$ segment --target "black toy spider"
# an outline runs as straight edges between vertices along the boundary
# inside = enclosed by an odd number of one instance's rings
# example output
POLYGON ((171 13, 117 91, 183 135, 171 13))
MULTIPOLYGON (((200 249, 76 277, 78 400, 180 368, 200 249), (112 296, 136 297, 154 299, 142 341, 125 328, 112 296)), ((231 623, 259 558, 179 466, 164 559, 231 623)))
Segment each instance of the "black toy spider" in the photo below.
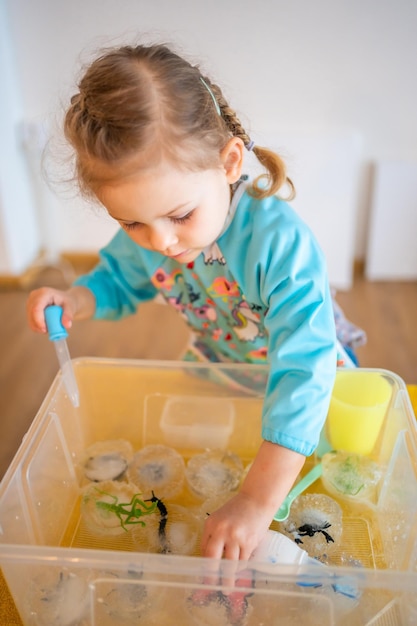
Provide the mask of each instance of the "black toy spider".
POLYGON ((300 537, 306 536, 313 537, 317 533, 321 533, 325 538, 327 543, 334 542, 334 540, 330 534, 325 530, 331 527, 331 523, 325 521, 322 525, 306 523, 297 528, 293 533, 295 543, 300 544, 304 543, 300 537))

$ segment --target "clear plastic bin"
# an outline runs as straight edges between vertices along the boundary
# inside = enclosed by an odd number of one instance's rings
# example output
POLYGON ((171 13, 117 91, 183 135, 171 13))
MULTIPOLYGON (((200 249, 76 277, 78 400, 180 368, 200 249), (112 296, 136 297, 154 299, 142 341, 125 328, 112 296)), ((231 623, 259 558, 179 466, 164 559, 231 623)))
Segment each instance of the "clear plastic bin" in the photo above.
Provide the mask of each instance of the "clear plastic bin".
POLYGON ((161 419, 161 428, 163 432, 165 443, 177 447, 223 449, 227 447, 234 425, 234 409, 233 402, 223 398, 205 398, 203 403, 200 396, 191 397, 187 396, 172 396, 167 399, 161 419))
MULTIPOLYGON (((342 537, 326 560, 326 565, 275 565, 271 568, 257 562, 241 563, 203 559, 196 552, 190 556, 141 552, 131 531, 112 537, 97 537, 86 531, 80 519, 80 493, 86 482, 80 461, 87 447, 101 440, 127 439, 135 450, 154 444, 171 445, 187 460, 212 445, 239 456, 245 467, 251 462, 259 446, 262 397, 259 384, 267 371, 262 367, 242 365, 228 366, 169 362, 81 359, 74 361, 81 402, 78 409, 73 408, 58 374, 0 486, 0 564, 24 625, 51 626, 197 625, 268 626, 297 624, 322 626, 345 625, 416 625, 417 617, 417 436, 414 418, 404 382, 392 372, 379 371, 392 387, 392 397, 371 457, 381 468, 382 476, 373 502, 331 495, 319 479, 308 492, 329 495, 337 501, 343 512, 342 537), (188 410, 197 412, 201 402, 200 429, 193 433, 182 420, 188 410), (210 410, 220 431, 212 437, 200 436, 209 425, 210 410)), ((306 463, 303 474, 319 460, 313 455, 306 463)), ((360 377, 368 370, 351 370, 351 377, 360 377)), ((190 497, 188 504, 190 509, 200 505, 190 497)))

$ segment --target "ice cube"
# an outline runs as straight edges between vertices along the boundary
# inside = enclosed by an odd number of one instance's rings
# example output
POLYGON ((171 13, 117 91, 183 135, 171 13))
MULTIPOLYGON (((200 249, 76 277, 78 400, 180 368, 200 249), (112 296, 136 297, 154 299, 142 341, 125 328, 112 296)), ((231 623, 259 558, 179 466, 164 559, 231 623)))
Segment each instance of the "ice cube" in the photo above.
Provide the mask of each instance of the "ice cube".
POLYGON ((241 459, 236 455, 230 452, 214 451, 207 451, 207 452, 193 456, 188 462, 185 473, 187 483, 192 493, 198 497, 203 499, 207 499, 214 496, 232 492, 236 490, 240 483, 243 471, 243 465, 241 459))
POLYGON ((184 507, 168 502, 166 505, 160 501, 158 512, 148 518, 146 527, 142 529, 137 528, 132 531, 132 538, 137 551, 159 553, 167 553, 183 555, 188 555, 195 554, 198 548, 197 544, 201 532, 202 526, 201 520, 195 515, 193 509, 184 507))
MULTIPOLYGON (((100 610, 113 619, 111 624, 136 624, 145 617, 149 609, 149 603, 146 585, 140 582, 141 576, 127 573, 126 577, 120 580, 117 576, 114 583, 108 583, 108 589, 101 589, 103 595, 99 598, 100 610), (132 580, 132 582, 127 581, 132 580)), ((100 623, 105 620, 100 615, 100 623)))
POLYGON ((122 534, 136 525, 145 526, 147 517, 151 515, 156 506, 150 501, 145 500, 135 484, 112 481, 105 481, 97 483, 93 483, 84 489, 81 504, 81 516, 89 531, 96 535, 118 535, 122 534))
POLYGON ((154 492, 161 499, 174 498, 182 491, 184 480, 185 464, 181 455, 174 449, 164 445, 157 444, 155 445, 148 445, 135 454, 127 470, 127 476, 130 481, 138 486, 141 491, 147 494, 154 492))
POLYGON ((323 484, 331 494, 358 500, 367 500, 375 503, 377 487, 382 474, 381 468, 371 459, 365 456, 342 451, 337 451, 325 454, 322 459, 323 470, 322 479, 323 484))
POLYGON ((192 624, 200 626, 245 626, 248 622, 252 608, 248 601, 253 592, 245 590, 241 591, 237 588, 226 593, 220 589, 203 587, 193 591, 188 597, 186 603, 187 612, 192 618, 192 624))
POLYGON ((121 478, 126 470, 129 462, 133 455, 133 449, 131 443, 122 439, 110 440, 98 441, 87 448, 82 454, 81 463, 85 476, 88 480, 95 481, 115 480, 121 478))
POLYGON ((342 533, 342 509, 334 499, 324 494, 306 494, 300 496, 293 502, 290 514, 287 520, 279 525, 279 530, 291 538, 312 557, 325 561, 328 555, 339 547, 342 533))
POLYGON ((54 570, 46 570, 42 575, 33 579, 27 595, 27 599, 32 620, 31 622, 37 626, 72 626, 79 623, 87 613, 89 598, 89 591, 87 582, 84 578, 66 570, 54 570))

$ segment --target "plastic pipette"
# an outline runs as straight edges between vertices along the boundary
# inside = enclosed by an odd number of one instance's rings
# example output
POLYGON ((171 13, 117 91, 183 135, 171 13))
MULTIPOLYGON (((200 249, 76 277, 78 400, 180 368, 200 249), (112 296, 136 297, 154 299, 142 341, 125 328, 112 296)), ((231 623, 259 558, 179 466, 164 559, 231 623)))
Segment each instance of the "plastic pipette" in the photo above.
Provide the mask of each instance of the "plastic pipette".
POLYGON ((61 370, 64 383, 69 397, 74 407, 79 407, 79 392, 66 341, 68 334, 61 322, 62 312, 62 307, 55 305, 50 305, 45 310, 45 320, 49 336, 49 338, 54 344, 61 370))

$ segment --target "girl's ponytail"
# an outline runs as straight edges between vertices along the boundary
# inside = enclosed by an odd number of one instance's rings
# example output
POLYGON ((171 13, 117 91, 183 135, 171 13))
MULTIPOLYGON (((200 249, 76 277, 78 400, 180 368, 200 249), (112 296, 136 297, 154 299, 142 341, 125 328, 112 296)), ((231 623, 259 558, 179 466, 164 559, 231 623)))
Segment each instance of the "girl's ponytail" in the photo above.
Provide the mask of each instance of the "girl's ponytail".
POLYGON ((277 194, 282 187, 287 186, 288 190, 286 194, 286 199, 290 200, 295 197, 295 188, 291 180, 287 175, 284 161, 278 154, 267 148, 255 145, 243 127, 236 113, 229 105, 225 99, 220 88, 217 85, 210 83, 210 88, 214 95, 219 105, 221 113, 221 117, 231 135, 241 138, 246 148, 254 153, 260 163, 266 171, 255 179, 249 192, 254 197, 260 199, 277 194))
POLYGON ((295 188, 291 179, 287 176, 285 163, 281 157, 276 153, 269 149, 255 145, 252 149, 253 152, 262 166, 265 168, 266 172, 258 176, 254 181, 250 192, 253 197, 260 199, 277 194, 282 187, 287 186, 288 190, 285 196, 287 200, 292 200, 295 196, 295 188))

